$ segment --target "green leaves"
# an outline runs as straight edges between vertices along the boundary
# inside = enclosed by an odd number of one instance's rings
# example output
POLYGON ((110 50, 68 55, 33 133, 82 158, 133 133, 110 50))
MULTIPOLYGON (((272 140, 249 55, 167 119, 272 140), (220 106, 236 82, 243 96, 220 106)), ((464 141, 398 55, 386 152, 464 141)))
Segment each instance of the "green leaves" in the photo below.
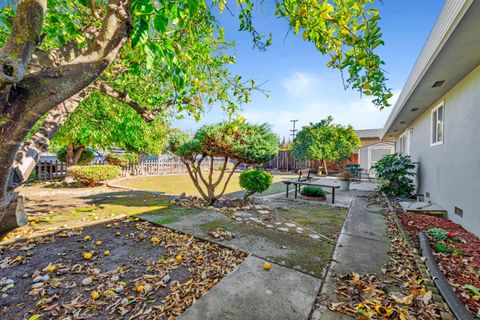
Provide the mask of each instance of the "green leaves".
POLYGON ((361 144, 360 140, 351 126, 346 127, 333 124, 333 118, 329 117, 317 123, 303 127, 299 132, 293 142, 292 151, 295 158, 300 159, 335 161, 339 161, 346 160, 361 144))
POLYGON ((379 181, 379 187, 388 197, 407 197, 411 195, 414 190, 413 182, 411 176, 415 175, 413 171, 415 167, 411 160, 410 156, 399 154, 386 154, 373 166, 375 170, 377 178, 379 181))

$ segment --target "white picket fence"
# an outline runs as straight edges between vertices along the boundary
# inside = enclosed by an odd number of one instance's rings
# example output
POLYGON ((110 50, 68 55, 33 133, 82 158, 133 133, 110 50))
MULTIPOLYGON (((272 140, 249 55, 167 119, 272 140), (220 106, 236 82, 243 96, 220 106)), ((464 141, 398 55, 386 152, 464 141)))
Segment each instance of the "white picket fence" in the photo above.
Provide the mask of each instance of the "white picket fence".
MULTIPOLYGON (((186 174, 187 172, 186 166, 183 164, 179 157, 167 155, 160 155, 158 159, 150 160, 144 160, 137 164, 122 167, 121 177, 134 176, 152 176, 163 175, 186 174)), ((208 169, 210 165, 210 159, 208 158, 202 162, 202 169, 208 169)), ((219 166, 223 165, 223 159, 214 159, 214 168, 218 168, 219 166)))

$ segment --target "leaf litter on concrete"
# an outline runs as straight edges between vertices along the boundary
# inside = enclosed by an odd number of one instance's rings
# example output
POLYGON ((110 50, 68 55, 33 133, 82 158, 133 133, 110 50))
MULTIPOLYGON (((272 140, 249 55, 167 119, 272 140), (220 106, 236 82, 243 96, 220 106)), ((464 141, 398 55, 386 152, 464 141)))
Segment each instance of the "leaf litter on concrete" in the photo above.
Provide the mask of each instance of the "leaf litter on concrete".
POLYGON ((355 273, 336 275, 335 281, 336 285, 336 293, 342 300, 329 305, 330 310, 337 311, 351 316, 357 319, 381 319, 420 320, 441 319, 441 312, 449 313, 448 307, 443 304, 439 305, 434 302, 432 292, 428 290, 420 273, 415 264, 415 249, 411 249, 402 236, 390 213, 386 213, 386 218, 388 234, 391 240, 390 258, 387 266, 381 270, 382 275, 370 274, 362 275, 355 273))

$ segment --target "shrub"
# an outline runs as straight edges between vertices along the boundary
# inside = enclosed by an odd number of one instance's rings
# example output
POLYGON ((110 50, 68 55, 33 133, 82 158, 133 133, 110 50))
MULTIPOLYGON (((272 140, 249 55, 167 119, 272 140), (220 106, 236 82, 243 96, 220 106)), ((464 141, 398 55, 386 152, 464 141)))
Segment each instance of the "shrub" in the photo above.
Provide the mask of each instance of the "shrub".
POLYGON ((68 170, 71 175, 78 181, 83 184, 89 186, 93 186, 102 181, 113 179, 119 176, 121 171, 120 167, 112 165, 92 165, 88 166, 71 166, 68 170))
POLYGON ((124 166, 138 163, 140 159, 139 159, 138 155, 134 153, 116 154, 109 153, 105 158, 106 162, 112 165, 120 166, 124 166))
POLYGON ((398 154, 389 154, 384 156, 372 167, 375 169, 377 178, 379 183, 379 189, 385 193, 389 197, 410 197, 414 190, 413 182, 411 177, 416 173, 411 172, 415 167, 409 156, 398 154))
MULTIPOLYGON (((94 160, 95 156, 94 152, 92 150, 86 149, 82 152, 82 153, 77 163, 79 165, 86 165, 90 163, 94 160)), ((67 152, 67 148, 65 147, 59 147, 55 152, 57 156, 58 161, 63 162, 67 162, 66 156, 67 152)))
POLYGON ((324 198, 326 197, 326 194, 324 190, 320 187, 313 186, 309 186, 307 185, 300 190, 300 194, 307 197, 324 198))
POLYGON ((348 171, 346 170, 342 172, 338 174, 337 173, 337 178, 340 180, 347 181, 351 179, 351 173, 348 171))
POLYGON ((244 199, 246 199, 255 193, 261 193, 267 190, 271 185, 273 180, 273 176, 269 173, 265 171, 253 169, 249 169, 242 172, 239 177, 239 183, 242 188, 246 190, 245 194, 244 199))
POLYGON ((440 228, 432 228, 427 230, 427 234, 433 237, 438 240, 445 240, 448 238, 448 234, 447 233, 444 229, 440 228))
POLYGON ((436 243, 434 246, 434 247, 437 252, 450 254, 454 252, 455 251, 454 248, 448 246, 442 243, 436 243))

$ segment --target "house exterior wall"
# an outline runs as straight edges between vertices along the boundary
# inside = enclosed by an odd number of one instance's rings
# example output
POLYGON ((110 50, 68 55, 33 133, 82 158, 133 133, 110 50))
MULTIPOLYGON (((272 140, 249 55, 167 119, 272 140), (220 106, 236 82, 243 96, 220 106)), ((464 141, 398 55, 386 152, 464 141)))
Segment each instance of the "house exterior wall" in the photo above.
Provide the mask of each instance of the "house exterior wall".
MULTIPOLYGON (((412 123, 407 130, 412 128, 410 139, 410 154, 413 162, 419 162, 419 193, 426 194, 426 199, 438 204, 448 210, 448 217, 468 230, 480 236, 480 131, 480 66, 479 66, 435 103, 412 123), (431 112, 442 100, 444 104, 444 139, 443 144, 431 146, 431 112), (463 218, 455 213, 455 207, 463 209, 463 218)), ((398 151, 398 139, 396 145, 398 151)))

